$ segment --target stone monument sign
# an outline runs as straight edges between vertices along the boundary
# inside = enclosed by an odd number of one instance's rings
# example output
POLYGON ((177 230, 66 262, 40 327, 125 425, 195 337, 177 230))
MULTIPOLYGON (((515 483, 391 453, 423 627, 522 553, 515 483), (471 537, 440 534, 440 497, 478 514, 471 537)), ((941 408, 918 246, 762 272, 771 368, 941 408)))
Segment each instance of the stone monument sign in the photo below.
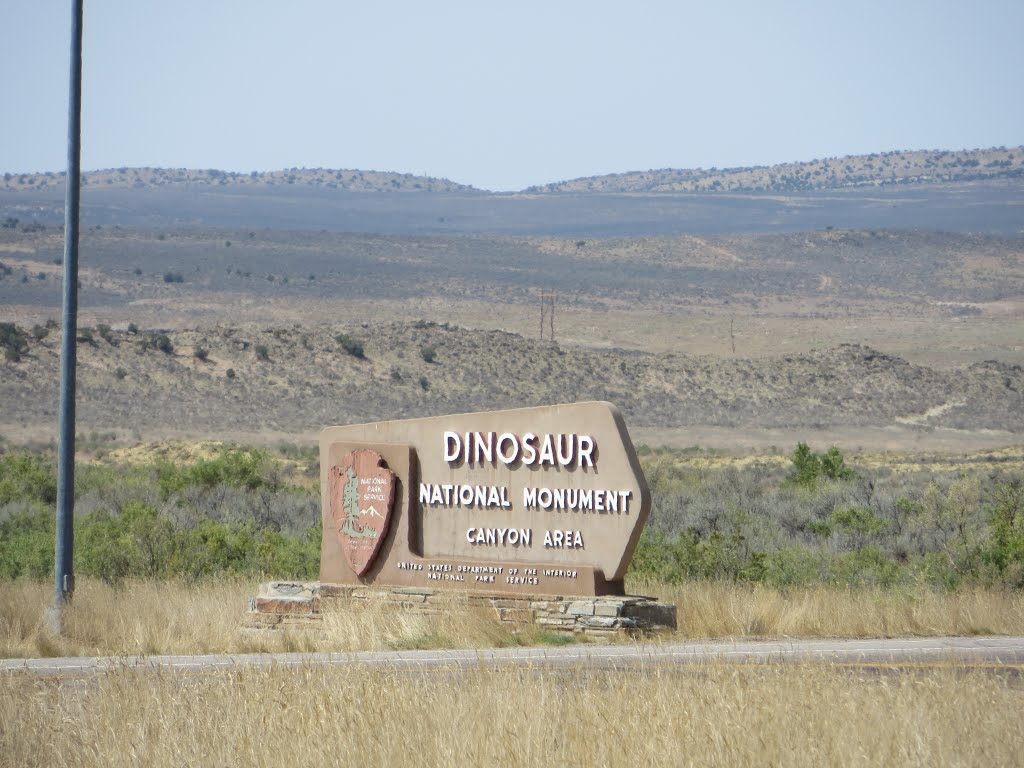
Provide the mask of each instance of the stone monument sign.
POLYGON ((563 405, 331 427, 322 430, 320 444, 323 527, 320 582, 326 584, 438 588, 449 587, 475 592, 565 595, 623 595, 623 578, 650 510, 650 494, 619 411, 609 402, 589 402, 563 405))

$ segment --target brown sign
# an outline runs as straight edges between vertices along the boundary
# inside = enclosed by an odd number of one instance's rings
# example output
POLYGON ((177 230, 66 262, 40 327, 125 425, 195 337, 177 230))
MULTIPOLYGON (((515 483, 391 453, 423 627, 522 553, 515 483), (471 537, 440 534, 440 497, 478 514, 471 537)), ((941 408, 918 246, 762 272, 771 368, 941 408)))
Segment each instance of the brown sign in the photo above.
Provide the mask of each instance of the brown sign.
POLYGON ((373 562, 386 535, 393 505, 395 474, 383 466, 384 460, 379 454, 371 450, 357 450, 346 454, 340 464, 330 467, 330 507, 333 526, 348 562, 356 576, 362 576, 373 562))
POLYGON ((610 403, 595 402, 326 428, 320 435, 324 519, 321 582, 433 587, 446 585, 473 591, 580 595, 618 593, 650 508, 649 492, 620 413, 610 403), (368 502, 353 489, 386 487, 381 472, 393 474, 391 517, 374 507, 385 518, 379 532, 368 502), (370 479, 367 484, 351 485, 350 474, 370 479))

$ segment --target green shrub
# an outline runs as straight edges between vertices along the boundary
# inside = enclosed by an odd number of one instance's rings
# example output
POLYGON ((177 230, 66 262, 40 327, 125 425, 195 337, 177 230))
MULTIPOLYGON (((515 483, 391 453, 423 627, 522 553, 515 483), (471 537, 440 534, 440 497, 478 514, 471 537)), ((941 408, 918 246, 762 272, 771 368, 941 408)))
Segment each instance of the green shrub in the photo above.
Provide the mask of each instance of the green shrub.
POLYGON ((749 563, 741 572, 741 577, 745 580, 764 583, 779 588, 805 586, 821 582, 823 576, 827 571, 828 558, 823 554, 801 546, 787 546, 771 552, 756 552, 751 554, 749 563))
POLYGON ((138 343, 139 352, 144 352, 150 349, 157 350, 169 354, 173 353, 174 349, 173 344, 169 336, 164 333, 147 332, 138 343))
POLYGON ((844 553, 832 559, 829 565, 829 580, 837 585, 850 586, 888 586, 896 583, 899 573, 899 566, 877 547, 869 546, 844 553))
POLYGON ((1006 585, 1015 588, 1024 587, 1024 482, 1020 477, 996 484, 990 495, 988 506, 988 513, 991 535, 983 553, 983 559, 1006 585))
POLYGON ((820 459, 821 472, 827 478, 833 480, 847 480, 855 477, 855 473, 846 467, 844 457, 840 451, 836 446, 832 446, 820 459))
POLYGON ((258 360, 263 361, 269 361, 269 351, 266 345, 261 344, 257 344, 254 348, 255 355, 258 360))
POLYGON ((817 454, 811 451, 806 443, 799 442, 791 457, 792 467, 787 478, 790 483, 804 488, 813 489, 821 477, 833 480, 846 480, 854 478, 855 474, 845 464, 845 460, 840 450, 834 445, 824 454, 817 454))
POLYGON ((435 362, 436 358, 436 349, 432 346, 427 345, 420 348, 420 356, 426 363, 431 364, 435 362))
POLYGON ((256 449, 230 448, 222 451, 214 458, 200 460, 189 466, 182 466, 165 460, 159 461, 154 465, 156 476, 156 484, 164 500, 188 487, 195 487, 208 490, 220 485, 252 491, 263 489, 276 492, 282 485, 280 464, 263 451, 256 449))
POLYGON ((53 576, 54 563, 55 517, 53 510, 37 504, 22 507, 5 517, 0 518, 0 578, 13 579, 17 578, 44 579, 53 576))
POLYGON ((155 578, 169 575, 177 545, 177 535, 170 521, 160 516, 154 507, 137 500, 126 503, 119 516, 114 516, 101 509, 81 518, 78 522, 81 533, 76 553, 76 566, 83 574, 97 577, 113 584, 129 576, 155 578))
POLYGON ((153 344, 156 349, 167 354, 171 354, 173 351, 173 345, 169 337, 165 334, 157 334, 154 338, 153 344))
POLYGON ((12 362, 16 362, 20 361, 22 355, 28 351, 28 339, 23 330, 13 323, 5 322, 0 322, 0 347, 3 347, 5 351, 5 359, 12 362))
POLYGON ((348 354, 359 359, 365 359, 364 347, 362 343, 348 335, 343 333, 336 336, 335 339, 348 354))
POLYGON ((879 468, 852 473, 836 450, 821 456, 801 447, 787 468, 770 461, 720 467, 700 467, 689 462, 686 450, 639 448, 638 453, 654 498, 651 517, 630 569, 630 574, 655 576, 672 582, 687 579, 749 580, 783 586, 804 583, 903 585, 950 589, 964 585, 1024 587, 1023 479, 1018 470, 1002 470, 995 464, 984 467, 975 462, 908 473, 879 468))
MULTIPOLYGON (((75 571, 115 584, 126 578, 202 577, 228 573, 306 579, 317 577, 320 541, 319 515, 315 512, 317 496, 304 487, 287 485, 281 463, 259 449, 224 449, 217 456, 184 466, 165 461, 150 465, 84 464, 76 474, 75 571), (285 515, 301 511, 301 517, 290 523, 285 515)), ((48 578, 53 573, 55 474, 51 459, 39 454, 12 451, 0 454, 0 578, 48 578)))
POLYGON ((858 537, 868 537, 882 532, 886 527, 886 521, 878 516, 869 508, 861 506, 846 506, 836 508, 829 516, 831 531, 858 537))
POLYGON ((57 486, 56 469, 52 461, 40 455, 17 451, 0 453, 0 506, 12 501, 35 502, 49 505, 55 503, 57 498, 57 486))
POLYGON ((821 472, 821 466, 820 457, 812 452, 806 443, 799 442, 791 457, 792 467, 787 479, 793 484, 813 489, 821 472))

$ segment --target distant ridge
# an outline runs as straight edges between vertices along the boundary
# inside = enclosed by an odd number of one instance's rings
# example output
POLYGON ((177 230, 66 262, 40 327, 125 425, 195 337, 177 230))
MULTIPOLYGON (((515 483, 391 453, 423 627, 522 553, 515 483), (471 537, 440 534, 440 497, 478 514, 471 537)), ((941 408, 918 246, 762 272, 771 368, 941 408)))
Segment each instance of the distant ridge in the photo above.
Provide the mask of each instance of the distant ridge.
MULTIPOLYGON (((209 186, 213 187, 234 185, 258 187, 304 187, 368 193, 395 192, 451 192, 484 194, 481 190, 445 179, 401 173, 350 169, 292 168, 278 171, 241 173, 209 169, 122 168, 83 172, 84 186, 107 188, 150 188, 185 185, 209 186)), ((23 190, 42 190, 64 185, 64 172, 18 174, 6 173, 0 178, 0 189, 23 190)))
POLYGON ((638 193, 775 192, 782 193, 875 186, 959 182, 987 179, 1024 177, 1024 146, 954 151, 930 150, 896 151, 766 166, 720 169, 661 169, 588 177, 527 188, 524 192, 534 194, 638 193))
MULTIPOLYGON (((721 169, 661 169, 594 176, 529 187, 523 191, 499 193, 504 195, 725 193, 766 192, 786 193, 896 185, 958 183, 982 180, 1024 178, 1024 146, 953 151, 935 150, 903 150, 775 165, 721 169)), ((240 186, 270 188, 305 188, 363 193, 450 193, 488 195, 487 191, 446 179, 405 173, 351 169, 295 168, 273 171, 244 173, 205 169, 121 168, 85 172, 83 176, 87 187, 140 189, 190 185, 210 187, 240 186)), ((64 172, 5 173, 0 176, 0 190, 37 191, 64 187, 64 172)))

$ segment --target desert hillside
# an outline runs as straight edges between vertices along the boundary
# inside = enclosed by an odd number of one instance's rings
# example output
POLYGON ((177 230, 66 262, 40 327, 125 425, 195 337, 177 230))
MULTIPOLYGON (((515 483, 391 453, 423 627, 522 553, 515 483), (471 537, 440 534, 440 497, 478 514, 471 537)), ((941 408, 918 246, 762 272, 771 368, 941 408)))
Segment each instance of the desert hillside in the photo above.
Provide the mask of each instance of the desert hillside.
MULTIPOLYGON (((326 327, 223 327, 165 332, 83 329, 79 345, 79 422, 81 430, 109 430, 141 436, 181 433, 209 438, 224 433, 312 434, 323 425, 597 399, 618 403, 632 428, 672 429, 708 426, 744 431, 781 428, 804 430, 882 428, 1024 434, 1024 369, 991 361, 945 372, 912 364, 863 346, 849 345, 810 354, 751 360, 574 348, 497 331, 484 332, 422 322, 326 327)), ((59 333, 25 330, 26 341, 18 360, 0 363, 0 432, 31 430, 48 433, 57 421, 59 333)))
MULTIPOLYGON (((654 171, 581 180, 513 193, 488 193, 449 181, 391 173, 306 169, 244 174, 207 170, 117 169, 86 174, 80 265, 80 424, 130 437, 311 435, 325 424, 592 399, 610 399, 623 409, 635 434, 653 444, 783 445, 812 436, 872 447, 930 445, 960 450, 1022 441, 1021 367, 1024 363, 1024 148, 952 152, 897 152, 764 168, 654 171)), ((0 186, 0 321, 9 329, 0 377, 0 434, 45 441, 55 430, 63 238, 63 182, 59 174, 5 175, 0 186)))

